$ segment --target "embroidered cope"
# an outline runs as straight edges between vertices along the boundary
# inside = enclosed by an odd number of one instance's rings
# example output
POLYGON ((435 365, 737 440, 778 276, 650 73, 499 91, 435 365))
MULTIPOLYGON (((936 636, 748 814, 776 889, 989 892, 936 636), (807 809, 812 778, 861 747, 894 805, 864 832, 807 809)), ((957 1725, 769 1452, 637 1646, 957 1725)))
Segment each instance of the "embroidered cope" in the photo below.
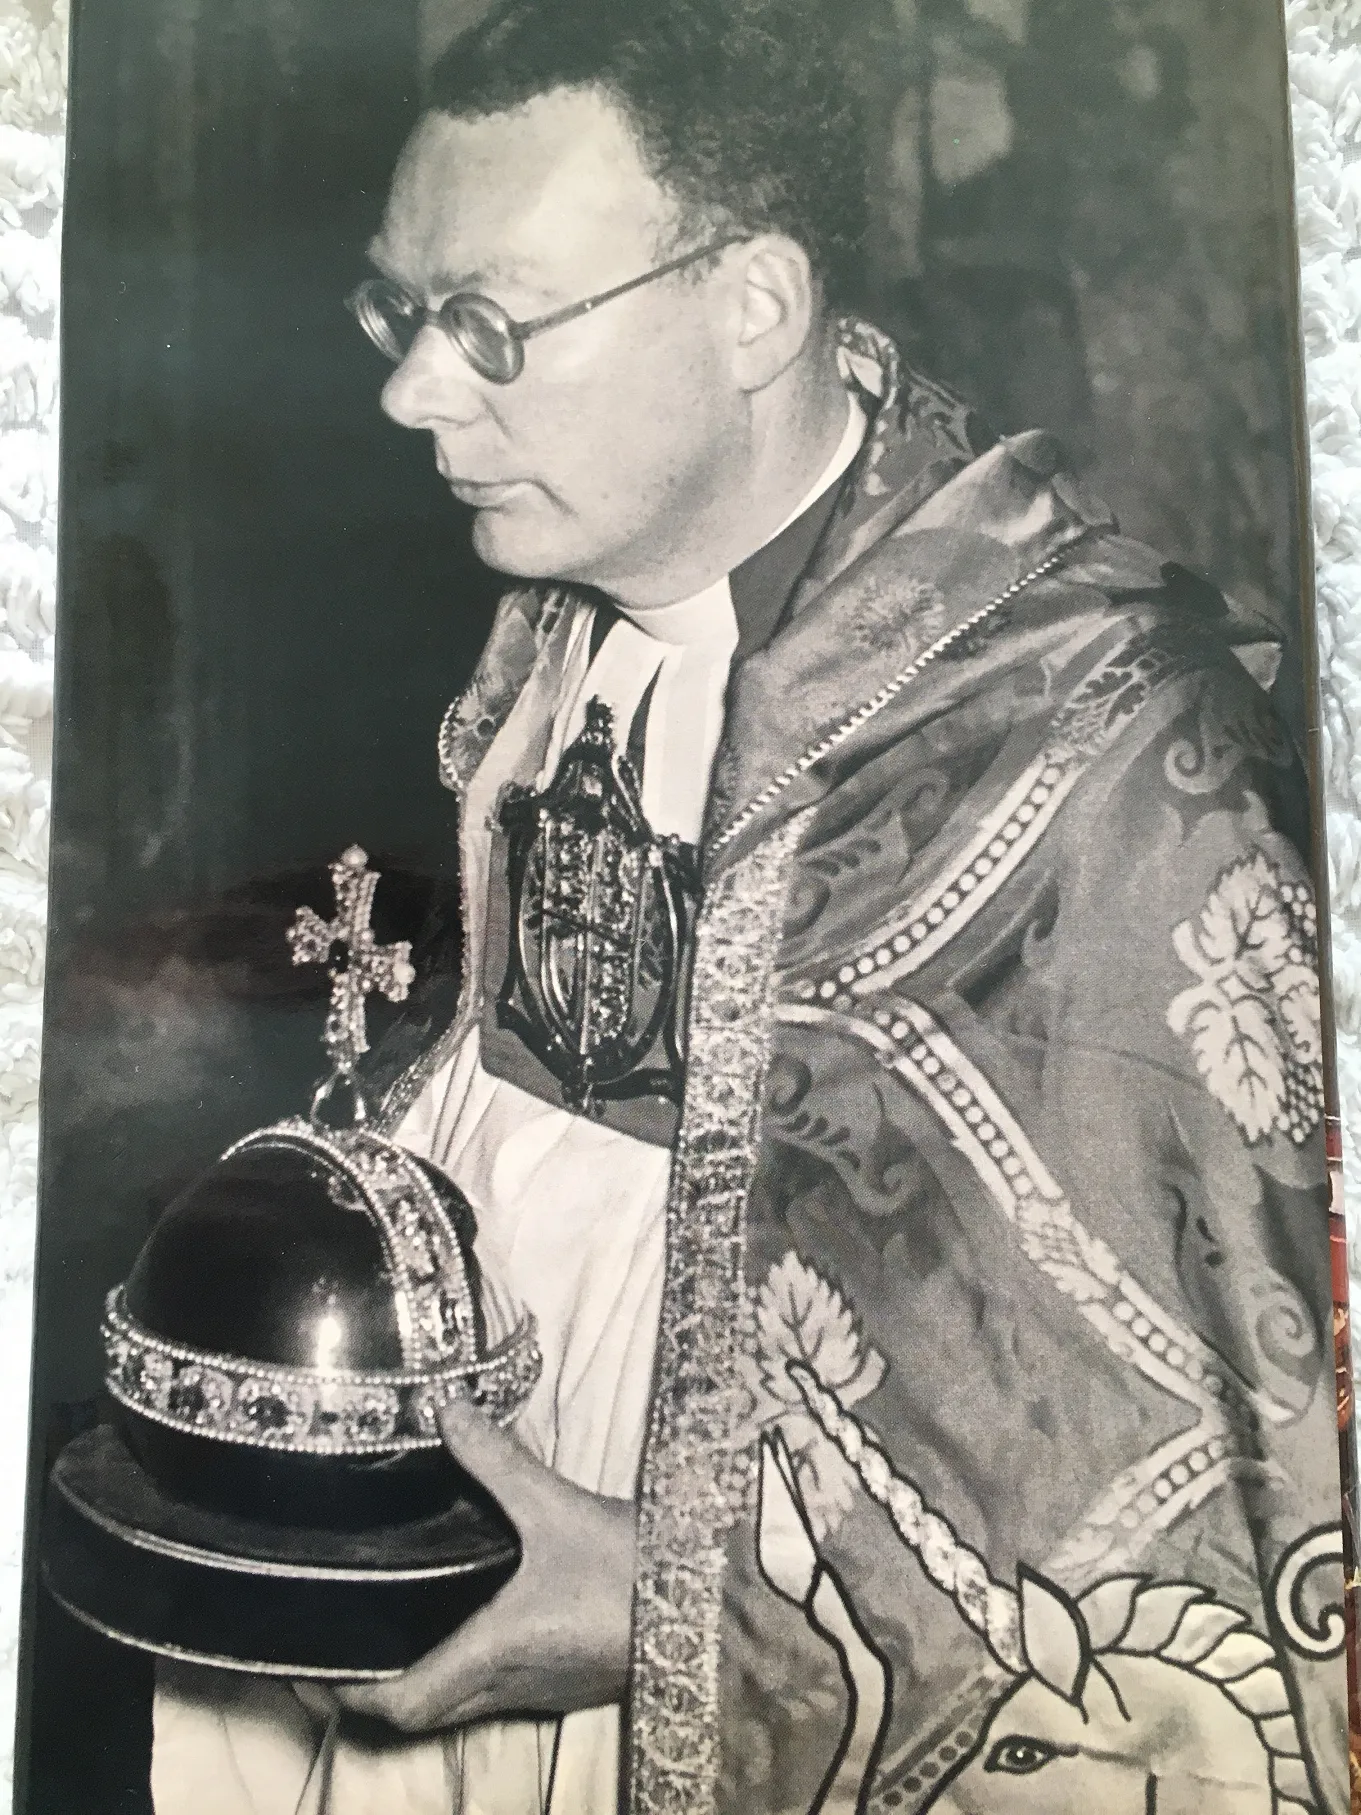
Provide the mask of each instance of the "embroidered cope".
POLYGON ((756 637, 720 595, 685 605, 686 634, 617 621, 592 647, 593 604, 555 587, 505 600, 476 678, 441 732, 442 772, 463 799, 464 1003, 454 1019, 419 1004, 385 1056, 388 1124, 451 1171, 475 1205, 485 1266, 538 1315, 546 1368, 521 1430, 554 1467, 589 1486, 639 1496, 639 1562, 627 1731, 612 1710, 430 1743, 428 1788, 380 1806, 518 1815, 549 1789, 558 1815, 615 1809, 617 1758, 631 1815, 987 1815, 991 1812, 1332 1815, 1347 1805, 1341 1566, 1316 929, 1307 865, 1308 793, 1297 754, 1241 655, 1265 638, 1205 583, 1123 536, 1041 433, 991 441, 955 397, 910 373, 873 329, 846 323, 843 357, 872 410, 868 432, 785 605, 756 637), (546 1073, 518 1069, 483 1012, 497 976, 493 812, 506 782, 544 784, 598 697, 629 730, 642 723, 642 799, 653 829, 695 843, 699 870, 679 1114, 572 1116, 546 1073))

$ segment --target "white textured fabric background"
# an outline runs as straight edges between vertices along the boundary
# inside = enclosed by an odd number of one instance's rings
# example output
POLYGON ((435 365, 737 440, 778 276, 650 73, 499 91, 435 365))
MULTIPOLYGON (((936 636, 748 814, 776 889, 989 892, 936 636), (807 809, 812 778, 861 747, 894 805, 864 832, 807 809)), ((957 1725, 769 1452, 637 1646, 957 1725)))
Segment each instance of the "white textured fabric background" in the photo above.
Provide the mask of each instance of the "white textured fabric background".
MULTIPOLYGON (((50 766, 55 560, 58 233, 63 170, 67 0, 0 0, 0 1779, 8 1802, 14 1696, 30 1336, 37 1137, 37 1084, 50 766)), ((1355 1181, 1361 1145, 1361 0, 1287 0, 1309 390, 1324 692, 1324 761, 1329 827, 1339 1059, 1347 1173, 1355 1181)))
POLYGON ((28 1386, 36 1171, 38 1062, 51 743, 52 662, 55 609, 58 232, 63 178, 67 0, 0 0, 0 1752, 6 1808, 11 1763, 28 1386))

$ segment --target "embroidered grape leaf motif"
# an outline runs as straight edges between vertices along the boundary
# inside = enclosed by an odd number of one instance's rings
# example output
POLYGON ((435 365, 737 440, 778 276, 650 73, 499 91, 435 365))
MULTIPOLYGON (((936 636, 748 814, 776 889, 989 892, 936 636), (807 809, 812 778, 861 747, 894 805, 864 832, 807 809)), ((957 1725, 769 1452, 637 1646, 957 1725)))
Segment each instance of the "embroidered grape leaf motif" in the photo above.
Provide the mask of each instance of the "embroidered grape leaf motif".
POLYGON ((755 1353, 747 1362, 747 1384, 751 1402, 749 1438, 775 1425, 782 1431, 794 1464, 798 1484, 815 1536, 821 1540, 836 1529, 854 1501, 855 1472, 806 1410, 806 1402, 788 1373, 789 1362, 804 1363, 848 1406, 868 1397, 882 1383, 887 1365, 882 1355, 865 1341, 852 1305, 814 1268, 791 1251, 772 1266, 757 1296, 755 1353))
POLYGON ((1320 1010, 1316 965, 1316 915, 1307 881, 1288 881, 1260 849, 1221 872, 1198 916, 1178 924, 1171 937, 1178 956, 1200 981, 1175 997, 1168 1009, 1168 1025, 1191 1045, 1199 1072, 1211 1093, 1232 1116, 1251 1146, 1279 1132, 1299 1144, 1313 1131, 1322 1112, 1322 1056, 1320 1010))

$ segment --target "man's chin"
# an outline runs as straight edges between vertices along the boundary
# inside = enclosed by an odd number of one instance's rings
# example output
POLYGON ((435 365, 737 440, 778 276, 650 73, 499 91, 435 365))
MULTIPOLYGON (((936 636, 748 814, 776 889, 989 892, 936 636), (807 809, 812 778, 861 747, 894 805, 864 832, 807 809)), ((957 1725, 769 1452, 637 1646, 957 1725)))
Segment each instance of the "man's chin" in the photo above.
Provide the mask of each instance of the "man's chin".
POLYGON ((553 535, 545 524, 528 520, 514 510, 482 509, 475 514, 472 531, 472 541, 475 552, 488 567, 511 576, 529 579, 547 579, 563 577, 571 564, 565 538, 553 535))

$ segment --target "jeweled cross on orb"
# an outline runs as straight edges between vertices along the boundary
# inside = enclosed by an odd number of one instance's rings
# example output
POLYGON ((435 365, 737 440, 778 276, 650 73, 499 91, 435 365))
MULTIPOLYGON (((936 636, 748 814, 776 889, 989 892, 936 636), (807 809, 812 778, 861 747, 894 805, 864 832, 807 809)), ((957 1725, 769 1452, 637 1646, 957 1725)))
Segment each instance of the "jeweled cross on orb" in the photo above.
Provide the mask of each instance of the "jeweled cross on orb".
POLYGON ((361 1055, 367 1051, 366 998, 375 990, 395 1003, 404 1000, 414 979, 409 940, 383 946, 376 942, 370 923, 372 904, 380 873, 369 869, 366 851, 353 845, 330 868, 337 901, 337 916, 328 922, 309 907, 300 907, 287 935, 294 964, 327 963, 331 979, 331 1000, 322 1040, 337 1076, 352 1081, 361 1055))

